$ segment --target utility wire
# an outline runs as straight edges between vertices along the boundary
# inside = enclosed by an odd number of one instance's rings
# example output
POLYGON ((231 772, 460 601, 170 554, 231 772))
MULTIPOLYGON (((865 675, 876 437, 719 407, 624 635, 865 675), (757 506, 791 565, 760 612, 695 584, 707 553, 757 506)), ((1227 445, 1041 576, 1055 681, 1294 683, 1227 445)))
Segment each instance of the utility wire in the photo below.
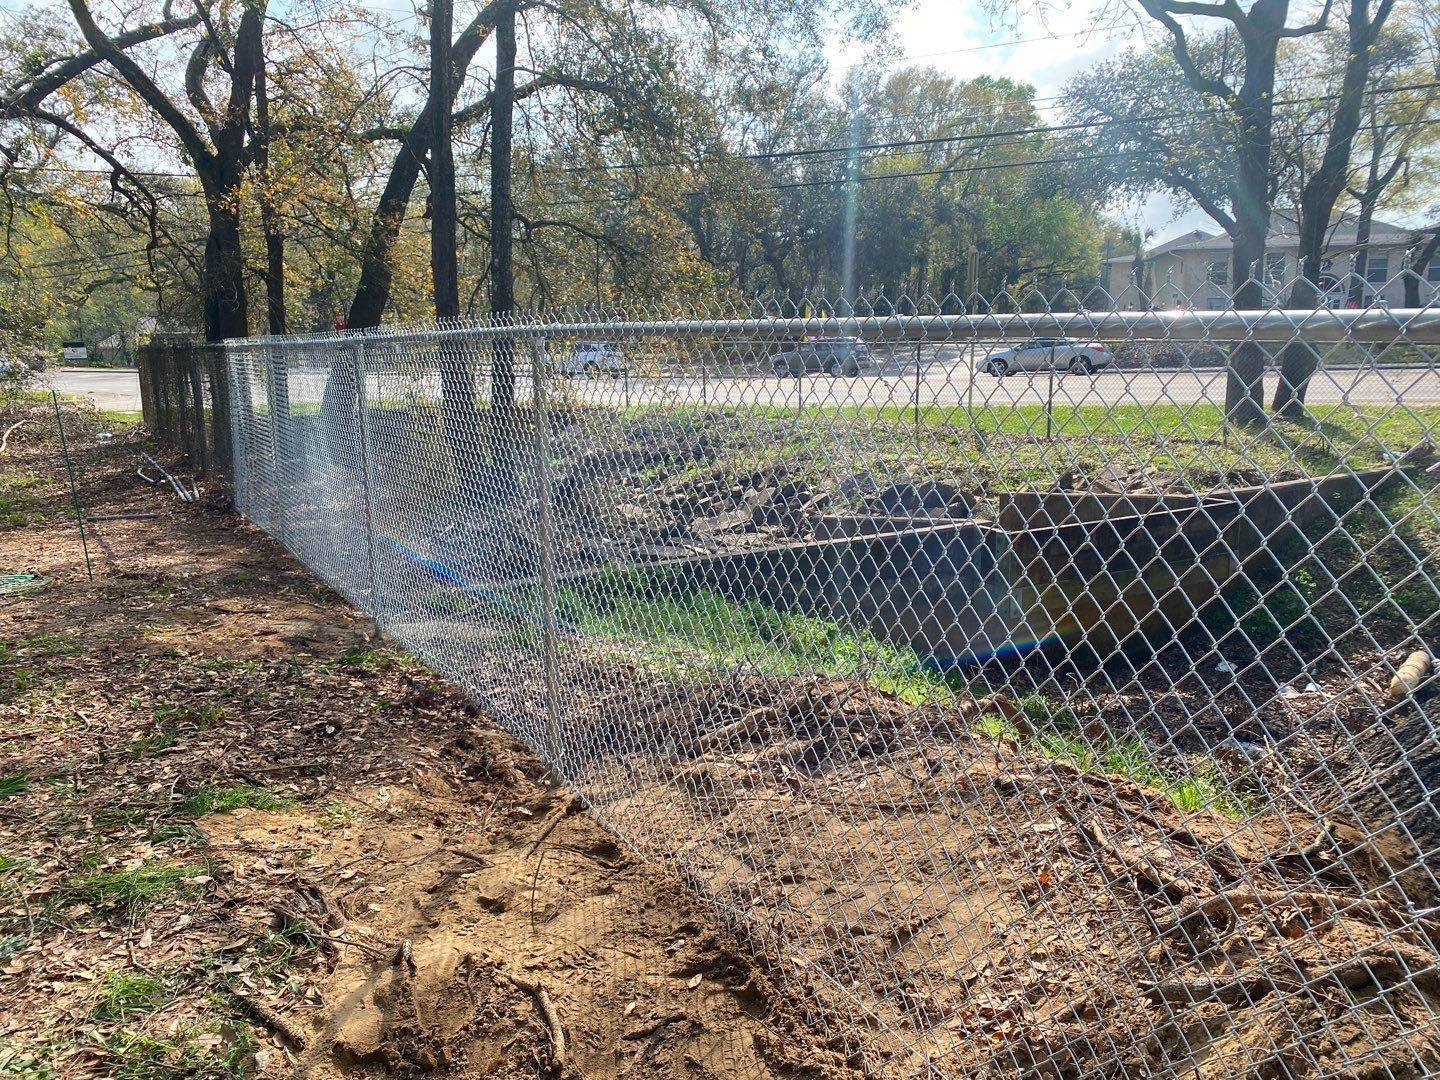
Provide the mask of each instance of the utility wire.
MULTIPOLYGON (((821 156, 828 154, 890 150, 925 147, 1045 134, 1059 134, 1141 124, 1150 124, 1169 119, 1202 118, 1227 115, 1227 109, 1181 110, 1124 117, 1115 117, 1057 125, 1037 125, 992 131, 970 132, 955 135, 859 144, 852 146, 847 143, 780 151, 751 152, 737 155, 718 155, 670 162, 598 163, 592 166, 572 166, 548 171, 556 174, 660 168, 687 168, 705 164, 742 160, 768 161, 821 156)), ((36 166, 15 172, 110 176, 114 170, 81 166, 36 166)), ((1440 89, 1440 79, 1392 87, 1377 87, 1366 92, 1373 96, 1440 89)), ((1338 92, 1276 100, 1276 107, 1317 103, 1339 99, 1338 92)), ((193 179, 193 174, 173 171, 130 169, 136 177, 162 179, 193 179)), ((378 179, 388 176, 388 169, 355 174, 356 178, 378 179)), ((953 120, 985 119, 973 115, 953 120)))

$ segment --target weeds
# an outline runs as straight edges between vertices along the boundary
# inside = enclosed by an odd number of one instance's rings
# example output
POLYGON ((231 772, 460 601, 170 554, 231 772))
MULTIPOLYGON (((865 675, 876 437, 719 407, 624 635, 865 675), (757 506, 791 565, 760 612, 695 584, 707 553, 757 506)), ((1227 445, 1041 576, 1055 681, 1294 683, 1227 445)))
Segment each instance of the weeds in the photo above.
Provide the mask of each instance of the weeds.
POLYGON ((205 868, 194 864, 149 863, 131 869, 89 872, 70 879, 65 891, 71 898, 87 902, 99 909, 134 916, 165 900, 182 898, 195 892, 205 876, 205 868))
POLYGON ((56 1075, 49 1065, 37 1054, 10 1046, 0 1041, 0 1076, 12 1080, 56 1080, 56 1075))
POLYGON ((925 667, 913 651, 887 643, 866 631, 847 628, 836 622, 798 613, 780 611, 755 601, 732 601, 711 590, 668 591, 643 578, 612 578, 559 590, 560 617, 591 637, 634 643, 664 667, 680 672, 701 664, 730 665, 741 662, 773 675, 815 674, 839 678, 859 677, 911 704, 950 699, 954 690, 945 675, 925 667))
POLYGON ((36 687, 36 680, 33 672, 25 668, 14 668, 0 674, 0 703, 10 703, 24 696, 36 687))
POLYGON ((199 729, 204 729, 224 718, 225 712, 222 705, 211 703, 202 705, 163 705, 155 707, 153 715, 156 721, 162 725, 169 724, 189 724, 199 729))
POLYGON ((382 647, 360 646, 347 651, 335 662, 337 666, 354 668, 373 673, 382 673, 397 665, 400 659, 390 650, 382 647))
POLYGON ((213 813, 220 813, 242 808, 265 810, 280 810, 292 805, 292 800, 281 797, 265 789, 242 785, 236 786, 224 786, 204 785, 182 804, 179 812, 186 817, 199 817, 213 813))
POLYGON ((171 748, 178 742, 181 734, 179 727, 173 723, 162 722, 154 733, 136 738, 126 745, 126 753, 132 760, 154 755, 171 748))
POLYGON ((93 1018, 99 1020, 124 1020, 138 1014, 152 1012, 171 998, 165 982, 155 975, 110 972, 101 977, 97 991, 97 1001, 91 1012, 93 1018))
POLYGON ((1021 744, 1049 759, 1065 761, 1083 771, 1119 776, 1163 793, 1180 811, 1193 812, 1208 809, 1230 817, 1244 817, 1247 811, 1242 799, 1232 790, 1214 762, 1207 760, 1183 771, 1167 769, 1158 763, 1153 749, 1137 736, 1124 737, 1108 732, 1100 739, 1091 739, 1081 734, 1072 712, 1056 708, 1041 695, 1032 694, 1016 702, 1034 734, 1027 738, 1016 723, 998 714, 985 714, 977 719, 975 728, 981 735, 994 740, 1005 740, 1021 744))
POLYGON ((47 501, 34 492, 44 482, 38 475, 20 472, 14 472, 0 477, 0 528, 20 528, 43 519, 47 510, 47 501))
POLYGON ((30 784, 29 777, 25 774, 18 771, 0 776, 0 799, 24 794, 29 788, 30 784))
POLYGON ((319 810, 316 815, 319 822, 328 828, 338 828, 351 824, 356 820, 358 815, 349 805, 336 801, 325 803, 319 810))
POLYGON ((108 1059, 106 1073, 113 1080, 173 1080, 177 1077, 186 1077, 192 1080, 227 1080, 250 1076, 255 1047, 252 1036, 242 1025, 227 1023, 208 1031, 195 1028, 181 1030, 166 1039, 126 1029, 100 1035, 99 1048, 108 1059), (209 1047, 217 1041, 219 1045, 214 1050, 209 1047))
POLYGON ((23 934, 12 933, 8 934, 0 934, 0 967, 9 966, 13 961, 30 943, 31 939, 23 934))
POLYGON ((22 646, 28 654, 46 658, 79 655, 84 649, 78 636, 67 634, 35 633, 22 639, 22 646))

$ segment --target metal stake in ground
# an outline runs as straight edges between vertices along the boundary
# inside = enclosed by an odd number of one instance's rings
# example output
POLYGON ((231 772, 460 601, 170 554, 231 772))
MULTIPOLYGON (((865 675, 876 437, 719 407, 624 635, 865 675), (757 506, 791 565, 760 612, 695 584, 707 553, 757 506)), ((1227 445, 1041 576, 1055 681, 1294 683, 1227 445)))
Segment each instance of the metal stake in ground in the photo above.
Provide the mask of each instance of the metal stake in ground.
POLYGON ((70 455, 56 390, 52 385, 51 390, 52 404, 59 434, 61 449, 66 469, 70 496, 82 547, 83 556, 88 579, 93 581, 93 572, 89 555, 85 531, 84 518, 78 495, 72 461, 70 455))

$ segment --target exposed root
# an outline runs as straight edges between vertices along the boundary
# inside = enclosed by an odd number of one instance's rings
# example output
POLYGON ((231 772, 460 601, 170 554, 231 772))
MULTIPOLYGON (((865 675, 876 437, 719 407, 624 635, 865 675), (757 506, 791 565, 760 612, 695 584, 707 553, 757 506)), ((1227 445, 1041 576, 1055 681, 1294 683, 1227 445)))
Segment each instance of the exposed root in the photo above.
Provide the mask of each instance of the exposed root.
POLYGON ((552 1043, 552 1057, 556 1072, 564 1066, 566 1055, 566 1039, 564 1029, 556 1009, 545 988, 537 981, 533 981, 512 973, 501 973, 501 977, 518 989, 528 994, 533 998, 547 1025, 552 1043))

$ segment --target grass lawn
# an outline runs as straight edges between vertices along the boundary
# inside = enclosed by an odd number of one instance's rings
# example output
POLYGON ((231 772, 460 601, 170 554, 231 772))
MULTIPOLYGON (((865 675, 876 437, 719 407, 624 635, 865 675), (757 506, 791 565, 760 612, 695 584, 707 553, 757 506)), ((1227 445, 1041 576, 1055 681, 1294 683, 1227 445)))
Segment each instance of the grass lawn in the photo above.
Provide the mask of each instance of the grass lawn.
MULTIPOLYGON (((648 434, 658 425, 673 436, 705 437, 710 459, 706 471, 721 463, 736 473, 781 465, 822 477, 839 469, 886 469, 893 475, 927 475, 965 485, 1048 487, 1067 472, 1089 477, 1105 471, 1147 473, 1203 488, 1238 473, 1290 478, 1378 466, 1426 441, 1440 441, 1440 407, 1392 408, 1341 405, 1312 408, 1313 423, 1276 422, 1266 431, 1227 430, 1216 405, 1057 405, 1047 422, 1045 405, 1004 407, 864 407, 677 409, 629 410, 621 424, 600 416, 593 419, 623 437, 631 424, 648 434), (728 430, 718 429, 713 418, 726 418, 728 430)), ((584 424, 594 415, 586 408, 576 414, 584 424)))

